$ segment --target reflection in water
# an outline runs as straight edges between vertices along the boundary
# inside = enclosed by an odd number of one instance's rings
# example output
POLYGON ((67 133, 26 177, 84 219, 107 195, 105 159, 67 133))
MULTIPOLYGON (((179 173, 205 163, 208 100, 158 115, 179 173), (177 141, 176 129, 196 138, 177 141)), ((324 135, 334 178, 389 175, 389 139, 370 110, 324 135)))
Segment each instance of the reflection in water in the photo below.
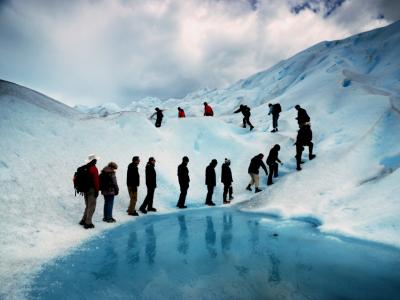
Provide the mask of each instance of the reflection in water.
POLYGON ((231 249, 232 239, 233 238, 232 231, 232 215, 229 213, 224 213, 223 216, 223 230, 221 236, 221 245, 223 252, 227 252, 231 249))
POLYGON ((247 225, 250 232, 250 238, 249 236, 250 246, 250 250, 252 255, 259 255, 258 251, 259 245, 259 225, 258 221, 249 220, 248 222, 247 220, 247 225))
POLYGON ((146 237, 145 252, 147 256, 148 264, 151 265, 154 263, 154 259, 156 255, 156 235, 155 235, 153 226, 152 224, 148 226, 147 226, 145 230, 146 237))
POLYGON ((189 243, 188 234, 185 217, 185 215, 180 215, 178 216, 179 228, 179 236, 178 245, 177 249, 179 253, 186 255, 188 251, 189 247, 189 243))
POLYGON ((269 282, 279 283, 281 281, 279 268, 280 266, 280 261, 278 257, 274 253, 269 255, 269 258, 272 265, 272 268, 269 277, 269 282))
POLYGON ((101 279, 102 280, 108 280, 114 277, 115 276, 118 262, 118 257, 116 251, 115 253, 114 245, 112 241, 107 241, 103 255, 103 260, 102 258, 100 264, 99 262, 100 267, 99 269, 93 272, 93 274, 96 279, 97 280, 101 279))
POLYGON ((139 245, 136 231, 134 231, 129 234, 129 235, 127 247, 127 263, 133 266, 134 266, 139 262, 140 258, 139 245))
POLYGON ((210 256, 214 258, 217 256, 217 252, 215 248, 216 238, 216 233, 214 229, 213 221, 211 216, 207 216, 206 219, 207 223, 206 230, 205 234, 206 248, 208 251, 210 256))

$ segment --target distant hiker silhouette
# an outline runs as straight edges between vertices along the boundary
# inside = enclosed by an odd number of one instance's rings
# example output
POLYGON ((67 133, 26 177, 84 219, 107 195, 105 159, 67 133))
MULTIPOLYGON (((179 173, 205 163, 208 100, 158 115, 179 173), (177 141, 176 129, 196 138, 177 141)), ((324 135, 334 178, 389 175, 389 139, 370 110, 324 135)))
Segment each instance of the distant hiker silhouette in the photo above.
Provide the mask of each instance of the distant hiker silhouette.
POLYGON ((271 115, 272 113, 273 129, 272 128, 271 132, 277 132, 278 130, 278 123, 279 115, 281 112, 282 111, 281 106, 279 103, 273 104, 269 103, 268 105, 269 107, 269 111, 268 115, 271 115))
POLYGON ((306 110, 300 107, 300 105, 296 105, 295 108, 298 112, 298 115, 296 119, 298 123, 300 129, 301 127, 301 126, 309 124, 310 120, 310 119, 309 115, 308 115, 306 110))
POLYGON ((216 185, 216 177, 215 168, 217 165, 217 161, 218 160, 214 159, 210 162, 209 166, 207 166, 205 174, 205 184, 207 187, 207 193, 206 200, 205 204, 211 206, 215 206, 215 204, 212 200, 212 196, 213 194, 214 188, 216 185))
POLYGON ((162 110, 157 107, 155 109, 156 112, 151 115, 150 119, 154 118, 155 115, 156 117, 156 119, 155 126, 158 127, 156 128, 161 127, 161 125, 163 117, 163 110, 162 110))
POLYGON ((296 158, 297 168, 295 168, 299 171, 301 170, 301 166, 300 166, 303 161, 301 160, 302 154, 304 150, 304 146, 308 146, 309 148, 309 159, 311 160, 315 158, 317 156, 313 154, 312 132, 310 125, 302 125, 299 130, 298 133, 295 145, 296 145, 296 158))
POLYGON ((263 160, 264 155, 261 153, 252 158, 250 164, 248 168, 248 172, 251 178, 251 180, 246 189, 250 191, 252 191, 251 187, 254 183, 255 187, 255 193, 257 193, 261 191, 261 189, 259 189, 259 168, 262 167, 268 176, 268 172, 263 160))
POLYGON ((104 197, 104 208, 103 221, 110 223, 116 222, 112 215, 113 206, 114 202, 114 197, 119 194, 119 188, 117 182, 115 171, 119 168, 115 162, 111 162, 101 171, 100 178, 100 188, 101 192, 104 197))
POLYGON ((127 176, 127 183, 128 191, 130 199, 130 203, 127 211, 128 215, 134 216, 138 216, 136 209, 137 197, 137 193, 138 187, 140 184, 140 177, 138 169, 138 166, 140 162, 140 158, 137 156, 132 157, 132 162, 128 165, 127 176))
POLYGON ((182 209, 186 208, 185 203, 186 198, 190 180, 189 175, 189 171, 187 167, 187 166, 189 162, 189 158, 185 155, 182 159, 182 163, 178 166, 177 174, 180 187, 180 194, 178 202, 176 206, 181 209, 182 209))
POLYGON ((146 177, 147 194, 139 210, 143 213, 146 214, 148 210, 149 211, 153 212, 157 211, 153 206, 154 193, 157 186, 156 181, 156 177, 155 164, 156 160, 152 157, 150 157, 147 163, 145 171, 146 177))
POLYGON ((185 118, 186 117, 185 114, 184 110, 180 107, 178 107, 178 118, 185 118))
POLYGON ((250 119, 251 113, 251 109, 246 105, 240 105, 239 109, 238 109, 233 113, 237 113, 241 112, 243 115, 243 128, 246 128, 246 124, 248 124, 250 127, 250 131, 253 130, 254 126, 251 124, 250 119))
POLYGON ((267 158, 267 164, 269 167, 269 171, 268 180, 267 184, 269 185, 273 184, 272 177, 278 177, 278 161, 282 166, 282 162, 281 162, 278 157, 278 153, 280 149, 280 145, 279 144, 275 144, 271 149, 267 158))
POLYGON ((232 199, 233 201, 233 194, 232 181, 233 183, 232 173, 230 167, 231 162, 229 159, 225 158, 225 160, 221 168, 221 182, 222 182, 224 186, 223 193, 223 204, 228 204, 232 199), (227 196, 229 192, 229 200, 227 200, 227 196))
POLYGON ((213 110, 210 105, 206 102, 202 103, 204 104, 204 116, 212 116, 214 115, 213 110))

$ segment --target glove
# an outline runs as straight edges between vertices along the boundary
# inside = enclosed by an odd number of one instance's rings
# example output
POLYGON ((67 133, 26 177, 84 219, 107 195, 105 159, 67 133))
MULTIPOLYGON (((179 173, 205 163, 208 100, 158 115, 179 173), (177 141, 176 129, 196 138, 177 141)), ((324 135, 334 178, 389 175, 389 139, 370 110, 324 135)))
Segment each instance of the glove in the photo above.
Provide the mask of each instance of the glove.
POLYGON ((281 163, 280 162, 281 166, 285 165, 282 163, 281 163))

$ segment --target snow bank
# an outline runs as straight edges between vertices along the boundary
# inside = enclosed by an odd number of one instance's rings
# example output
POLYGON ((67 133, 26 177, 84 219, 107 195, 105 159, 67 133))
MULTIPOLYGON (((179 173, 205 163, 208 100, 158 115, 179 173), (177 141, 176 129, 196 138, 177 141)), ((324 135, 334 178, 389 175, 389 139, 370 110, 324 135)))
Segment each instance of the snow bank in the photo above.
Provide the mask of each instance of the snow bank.
MULTIPOLYGON (((400 246, 399 216, 400 204, 397 200, 400 190, 400 143, 397 136, 400 131, 399 105, 400 93, 400 22, 387 27, 352 37, 342 41, 323 42, 269 69, 239 82, 224 90, 203 90, 189 95, 182 100, 174 99, 166 100, 146 99, 102 118, 86 115, 33 91, 4 81, 0 81, 0 171, 0 209, 7 214, 0 219, 0 264, 1 296, 18 297, 22 295, 23 275, 29 275, 42 263, 95 234, 131 219, 125 213, 128 203, 128 196, 125 188, 126 170, 132 156, 139 155, 142 161, 140 167, 142 185, 139 190, 139 203, 145 198, 144 167, 149 156, 155 156, 158 181, 154 205, 163 213, 174 210, 179 193, 176 169, 183 155, 188 155, 191 184, 187 201, 189 207, 203 207, 206 190, 204 184, 204 169, 213 157, 221 163, 225 157, 231 158, 234 178, 235 201, 240 209, 261 211, 287 218, 296 218, 320 224, 322 230, 338 232, 394 245, 400 246), (73 196, 72 176, 76 168, 81 165, 90 152, 102 157, 98 164, 99 170, 112 160, 119 164, 117 175, 122 193, 117 197, 114 210, 118 224, 101 223, 103 199, 99 197, 97 210, 94 217, 95 230, 85 231, 78 225, 83 209, 83 198, 73 196), (266 190, 251 199, 252 194, 244 190, 248 181, 247 168, 250 158, 262 151, 266 156, 270 148, 278 142, 281 146, 280 157, 284 164, 274 185, 266 188, 266 178, 262 175, 262 186, 266 190), (317 158, 310 163, 307 159, 302 172, 296 172, 293 145, 297 129, 295 103, 305 107, 311 116, 317 158), (240 127, 242 116, 231 112, 242 103, 252 106, 252 121, 257 128, 251 133, 240 127), (269 102, 280 102, 283 108, 279 122, 279 133, 270 134, 271 121, 267 114, 269 102), (164 126, 157 130, 148 118, 156 105, 166 110, 164 126), (203 101, 211 103, 217 118, 202 118, 203 101), (178 105, 184 108, 189 117, 183 120, 176 118, 178 105)), ((217 187, 214 198, 217 203, 222 203, 221 185, 217 187)), ((217 168, 218 178, 220 173, 220 163, 217 168)))

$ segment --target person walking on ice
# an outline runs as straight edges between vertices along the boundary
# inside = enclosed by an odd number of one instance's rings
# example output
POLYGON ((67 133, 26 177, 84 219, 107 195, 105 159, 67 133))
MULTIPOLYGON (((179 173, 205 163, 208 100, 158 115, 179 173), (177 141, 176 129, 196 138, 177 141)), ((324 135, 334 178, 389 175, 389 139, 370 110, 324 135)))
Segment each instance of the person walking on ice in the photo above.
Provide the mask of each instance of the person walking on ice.
POLYGON ((268 105, 269 107, 269 111, 268 115, 271 115, 272 113, 272 121, 273 129, 270 131, 273 133, 278 131, 278 123, 279 115, 281 112, 282 111, 281 106, 279 103, 273 104, 269 103, 268 105))
POLYGON ((119 188, 117 182, 115 171, 119 168, 115 162, 111 162, 101 171, 100 178, 100 188, 101 192, 104 197, 104 202, 103 221, 109 223, 117 222, 112 215, 114 201, 114 197, 119 194, 119 188))
POLYGON ((185 114, 184 110, 180 107, 178 107, 178 118, 185 118, 186 117, 185 114))
POLYGON ((254 129, 254 126, 251 124, 250 119, 251 113, 251 109, 246 105, 240 105, 239 109, 238 109, 233 113, 237 113, 241 112, 243 115, 243 128, 246 128, 246 124, 248 124, 250 127, 250 131, 254 129))
POLYGON ((178 166, 177 174, 180 187, 180 194, 178 202, 176 206, 181 209, 188 208, 185 204, 185 202, 189 185, 190 180, 188 167, 187 166, 189 162, 189 158, 185 155, 182 159, 182 163, 178 166))
POLYGON ((303 125, 309 125, 310 119, 309 115, 308 115, 306 110, 300 107, 300 105, 296 105, 295 107, 296 111, 297 109, 298 115, 296 119, 298 123, 300 129, 303 125))
POLYGON ((221 182, 222 182, 224 186, 223 193, 223 204, 229 204, 232 199, 233 201, 233 194, 232 181, 233 183, 232 173, 230 167, 231 162, 229 159, 225 158, 225 160, 221 168, 221 182), (227 200, 227 196, 229 192, 229 200, 227 200))
POLYGON ((155 127, 159 128, 160 126, 161 128, 161 125, 163 117, 163 110, 162 110, 157 107, 156 106, 155 111, 151 116, 150 119, 153 119, 155 115, 156 117, 155 127))
POLYGON ((300 165, 304 162, 301 160, 302 154, 304 150, 304 146, 308 146, 309 148, 309 160, 311 160, 315 158, 317 156, 313 154, 312 132, 310 125, 304 125, 300 127, 295 144, 296 148, 296 161, 297 167, 295 168, 299 171, 302 170, 300 165))
POLYGON ((214 115, 213 110, 210 105, 206 102, 202 103, 204 104, 204 116, 212 116, 214 115))
POLYGON ((153 206, 153 202, 155 190, 157 186, 156 181, 155 161, 154 157, 150 157, 147 163, 145 171, 146 177, 147 194, 139 210, 146 215, 147 211, 153 212, 157 211, 153 206))
POLYGON ((138 216, 138 214, 136 210, 137 196, 138 187, 140 184, 140 177, 138 169, 138 166, 140 162, 140 158, 137 156, 132 157, 132 162, 128 165, 127 176, 127 186, 130 199, 130 203, 127 211, 128 215, 133 216, 138 216))
POLYGON ((207 187, 207 194, 205 204, 209 206, 215 206, 215 204, 212 200, 212 196, 213 194, 214 188, 216 185, 216 177, 215 168, 217 165, 217 161, 218 160, 214 159, 210 162, 209 166, 207 166, 205 174, 205 184, 207 187))
POLYGON ((248 172, 251 178, 251 180, 246 189, 250 191, 252 191, 251 187, 254 183, 255 187, 255 193, 262 191, 259 187, 259 168, 262 167, 268 176, 268 172, 263 160, 264 155, 261 153, 252 158, 250 164, 248 168, 248 172))
POLYGON ((269 167, 269 172, 267 185, 269 185, 273 184, 272 177, 274 176, 275 178, 278 177, 278 161, 282 166, 283 164, 279 158, 278 157, 278 153, 280 149, 280 145, 279 144, 275 144, 271 149, 267 158, 267 164, 269 167))

